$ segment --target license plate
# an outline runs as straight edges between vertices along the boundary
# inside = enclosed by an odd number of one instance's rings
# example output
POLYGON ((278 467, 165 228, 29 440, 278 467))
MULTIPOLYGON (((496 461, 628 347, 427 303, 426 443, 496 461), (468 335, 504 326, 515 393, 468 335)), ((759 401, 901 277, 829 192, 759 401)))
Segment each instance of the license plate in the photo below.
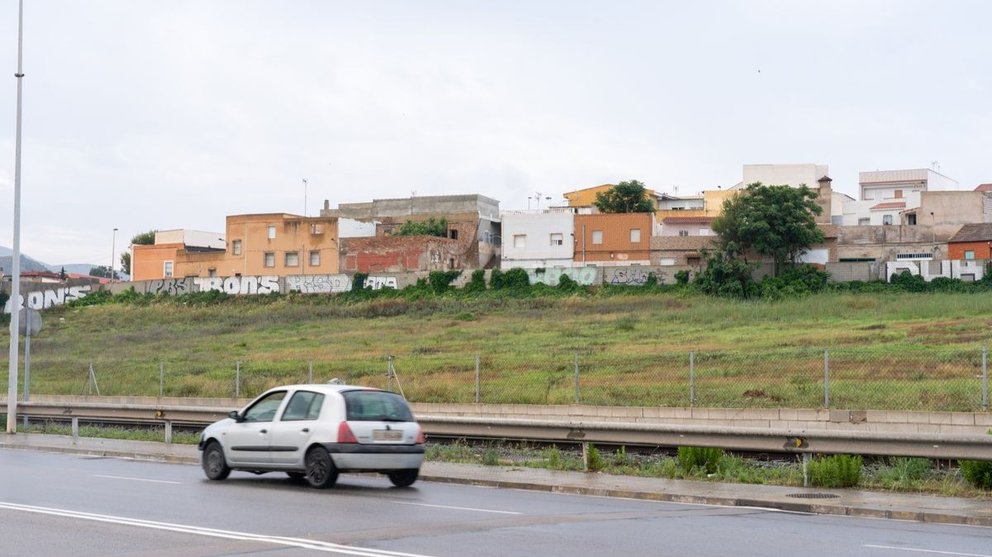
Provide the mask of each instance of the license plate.
POLYGON ((403 432, 399 430, 373 430, 372 435, 374 441, 400 441, 403 437, 403 432))

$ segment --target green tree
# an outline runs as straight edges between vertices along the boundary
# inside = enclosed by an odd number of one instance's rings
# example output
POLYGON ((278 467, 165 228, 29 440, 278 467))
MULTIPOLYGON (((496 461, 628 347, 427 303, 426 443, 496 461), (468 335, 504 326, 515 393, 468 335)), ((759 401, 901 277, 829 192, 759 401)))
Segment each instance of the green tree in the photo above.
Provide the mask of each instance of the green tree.
POLYGON ((400 236, 429 235, 429 236, 446 237, 447 233, 448 223, 446 218, 435 219, 433 216, 424 221, 419 221, 409 220, 403 223, 398 229, 393 232, 393 235, 400 236))
POLYGON ((654 204, 649 198, 644 184, 636 180, 621 182, 607 191, 597 193, 594 204, 601 213, 624 213, 651 212, 655 210, 654 204))
MULTIPOLYGON (((146 232, 140 233, 132 237, 131 241, 131 245, 154 245, 156 230, 151 230, 146 232)), ((131 275, 131 255, 130 251, 121 252, 120 259, 121 269, 124 274, 131 275)))
POLYGON ((88 274, 93 277, 113 278, 115 279, 119 278, 119 276, 115 269, 112 277, 111 270, 109 266, 99 266, 91 268, 88 274))
POLYGON ((815 222, 815 216, 823 211, 817 203, 817 193, 805 186, 795 188, 785 185, 766 186, 757 182, 748 185, 745 189, 724 201, 721 215, 714 220, 711 228, 718 234, 720 250, 727 256, 733 258, 741 257, 747 263, 747 253, 754 253, 771 256, 775 262, 774 272, 776 276, 784 270, 786 264, 794 265, 802 254, 812 245, 824 241, 824 235, 815 222))

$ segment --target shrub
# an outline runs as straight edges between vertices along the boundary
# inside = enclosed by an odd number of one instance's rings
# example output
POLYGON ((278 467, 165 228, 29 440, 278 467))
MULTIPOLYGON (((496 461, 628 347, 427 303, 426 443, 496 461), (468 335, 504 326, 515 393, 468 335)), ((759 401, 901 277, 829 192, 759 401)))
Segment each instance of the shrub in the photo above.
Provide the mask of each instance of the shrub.
POLYGON ((473 270, 470 280, 463 289, 464 292, 469 293, 474 293, 486 291, 485 275, 485 271, 481 269, 473 270))
POLYGON ((558 283, 556 288, 560 291, 567 293, 573 293, 577 292, 581 290, 581 286, 573 279, 567 275, 563 275, 559 278, 558 283))
POLYGON ((431 217, 425 221, 419 221, 409 220, 405 222, 397 229, 391 233, 396 236, 407 236, 424 235, 440 237, 446 237, 448 225, 447 219, 443 217, 439 219, 431 217))
POLYGON ((680 270, 675 273, 676 284, 680 286, 684 286, 689 284, 690 280, 690 272, 687 270, 680 270))
POLYGON ((436 294, 441 294, 449 290, 451 282, 458 278, 461 274, 461 271, 433 271, 429 273, 428 280, 432 291, 436 294))
POLYGON ((861 479, 863 460, 861 456, 854 456, 841 454, 827 457, 818 457, 811 460, 809 464, 810 483, 814 486, 832 488, 853 487, 859 484, 861 479))
POLYGON ((966 460, 961 460, 959 463, 963 477, 972 485, 978 488, 986 490, 992 490, 992 461, 966 460))
POLYGON ((695 284, 703 293, 724 297, 742 299, 754 297, 758 291, 758 287, 752 277, 753 267, 742 260, 719 253, 703 253, 707 266, 695 277, 695 284))
POLYGON ((724 456, 723 449, 712 447, 695 447, 687 446, 678 448, 678 460, 681 467, 687 472, 695 468, 702 470, 709 474, 715 473, 719 467, 720 462, 724 456))
POLYGON ((594 445, 590 444, 586 446, 586 470, 592 472, 601 471, 606 468, 607 464, 599 450, 594 445))

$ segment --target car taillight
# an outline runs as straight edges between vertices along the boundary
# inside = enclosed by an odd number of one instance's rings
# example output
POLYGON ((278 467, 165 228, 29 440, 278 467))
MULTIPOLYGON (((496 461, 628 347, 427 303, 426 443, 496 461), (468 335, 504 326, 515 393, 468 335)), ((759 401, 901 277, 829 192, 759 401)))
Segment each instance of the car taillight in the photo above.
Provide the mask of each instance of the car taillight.
POLYGON ((350 428, 347 422, 344 421, 339 424, 337 440, 338 443, 358 443, 357 439, 350 428))
POLYGON ((415 444, 423 444, 427 441, 426 440, 425 434, 423 428, 418 425, 418 432, 416 437, 415 444))

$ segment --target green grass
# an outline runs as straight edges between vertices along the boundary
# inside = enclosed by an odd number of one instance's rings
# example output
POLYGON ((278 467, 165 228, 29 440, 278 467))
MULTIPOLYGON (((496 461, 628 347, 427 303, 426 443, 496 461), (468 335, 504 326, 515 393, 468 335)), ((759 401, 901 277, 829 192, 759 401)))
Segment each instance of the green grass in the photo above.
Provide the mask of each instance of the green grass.
MULTIPOLYGON (((575 366, 578 359, 580 400, 584 404, 740 407, 819 407, 823 405, 824 350, 829 350, 831 408, 975 411, 981 407, 981 350, 989 341, 992 297, 978 294, 830 293, 782 301, 732 301, 681 293, 605 293, 599 296, 507 298, 490 292, 473 299, 455 297, 387 298, 361 302, 321 295, 233 297, 211 305, 153 302, 142 305, 113 304, 45 309, 45 329, 31 341, 31 393, 36 394, 96 394, 86 375, 92 364, 101 395, 158 395, 160 365, 164 370, 164 396, 234 397, 237 365, 241 365, 237 393, 249 397, 280 383, 307 381, 311 361, 316 382, 333 378, 385 387, 388 354, 408 399, 427 402, 475 402, 475 357, 480 357, 480 399, 487 403, 570 404, 575 403, 575 366), (694 353, 693 395, 690 400, 690 353, 694 353)), ((10 337, 0 338, 0 350, 5 350, 10 337)))

